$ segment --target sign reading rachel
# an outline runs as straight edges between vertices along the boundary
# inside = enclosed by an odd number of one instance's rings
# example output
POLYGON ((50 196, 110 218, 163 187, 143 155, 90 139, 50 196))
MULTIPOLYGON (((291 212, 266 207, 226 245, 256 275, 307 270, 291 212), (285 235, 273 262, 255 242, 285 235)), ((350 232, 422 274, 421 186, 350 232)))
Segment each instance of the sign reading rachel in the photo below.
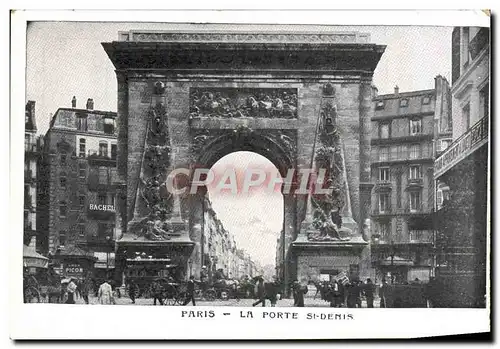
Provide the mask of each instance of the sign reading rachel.
POLYGON ((94 204, 90 204, 88 208, 92 211, 99 211, 114 212, 115 210, 114 206, 112 205, 94 204))

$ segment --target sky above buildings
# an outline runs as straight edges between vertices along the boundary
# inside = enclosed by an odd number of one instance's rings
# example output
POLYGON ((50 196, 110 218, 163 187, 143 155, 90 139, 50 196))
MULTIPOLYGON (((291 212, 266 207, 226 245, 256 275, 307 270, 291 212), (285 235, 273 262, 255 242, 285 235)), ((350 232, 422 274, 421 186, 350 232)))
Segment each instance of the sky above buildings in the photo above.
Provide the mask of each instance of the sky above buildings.
MULTIPOLYGON (((136 29, 155 30, 173 30, 194 29, 190 24, 137 23, 44 22, 31 22, 28 27, 27 38, 26 100, 36 100, 36 113, 38 132, 43 134, 47 131, 51 115, 60 107, 70 107, 73 95, 77 97, 77 107, 84 108, 87 98, 94 98, 94 109, 117 111, 117 84, 113 66, 100 43, 117 40, 118 32, 136 29)), ((380 26, 302 26, 282 27, 286 30, 360 31, 370 33, 372 43, 388 45, 375 71, 373 81, 381 94, 392 93, 395 85, 399 86, 401 92, 434 88, 434 77, 439 74, 450 80, 451 64, 451 37, 452 27, 380 26)), ((276 240, 281 229, 283 217, 283 203, 279 193, 255 192, 247 195, 233 195, 225 193, 211 197, 214 208, 225 227, 235 235, 236 242, 264 265, 274 263, 276 240)), ((268 166, 270 162, 259 155, 245 152, 230 154, 219 161, 215 166, 222 168, 229 165, 245 169, 249 162, 257 166, 268 166)), ((240 30, 245 31, 277 29, 270 25, 218 25, 216 29, 240 30)), ((211 31, 210 25, 197 25, 195 29, 211 31)))

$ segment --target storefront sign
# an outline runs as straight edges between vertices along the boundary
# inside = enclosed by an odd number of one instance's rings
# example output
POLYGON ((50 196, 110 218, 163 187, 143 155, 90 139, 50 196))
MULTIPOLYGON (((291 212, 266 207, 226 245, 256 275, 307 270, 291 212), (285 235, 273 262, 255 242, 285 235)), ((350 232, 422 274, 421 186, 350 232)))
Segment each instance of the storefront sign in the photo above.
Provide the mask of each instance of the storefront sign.
POLYGON ((83 267, 81 265, 77 264, 69 264, 64 267, 64 274, 68 276, 82 276, 84 271, 83 267))
POLYGON ((114 206, 112 205, 93 204, 92 204, 91 205, 90 203, 89 208, 91 211, 103 211, 114 212, 115 210, 114 206))

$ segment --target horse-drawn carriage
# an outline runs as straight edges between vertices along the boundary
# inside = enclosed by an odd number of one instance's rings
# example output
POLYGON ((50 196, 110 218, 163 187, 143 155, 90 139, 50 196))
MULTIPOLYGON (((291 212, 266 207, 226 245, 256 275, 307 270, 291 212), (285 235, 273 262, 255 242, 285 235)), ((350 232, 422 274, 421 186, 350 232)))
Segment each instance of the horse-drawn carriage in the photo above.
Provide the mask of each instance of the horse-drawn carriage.
POLYGON ((25 303, 61 303, 63 294, 60 282, 61 278, 51 269, 46 269, 35 274, 31 274, 26 271, 23 276, 23 297, 25 303))

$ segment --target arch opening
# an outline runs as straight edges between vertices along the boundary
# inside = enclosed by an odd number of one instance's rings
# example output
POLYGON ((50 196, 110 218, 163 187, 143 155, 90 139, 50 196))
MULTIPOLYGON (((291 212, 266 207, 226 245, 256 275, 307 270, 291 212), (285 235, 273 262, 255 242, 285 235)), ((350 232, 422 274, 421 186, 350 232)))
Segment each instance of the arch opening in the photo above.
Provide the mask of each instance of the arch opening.
POLYGON ((202 250, 203 259, 202 264, 208 267, 213 274, 222 271, 224 276, 229 278, 240 279, 246 276, 254 277, 258 274, 262 274, 268 279, 279 275, 276 264, 276 258, 279 248, 285 218, 284 211, 285 200, 281 192, 280 171, 269 159, 255 152, 245 151, 235 151, 221 157, 211 165, 210 171, 214 173, 214 180, 207 184, 203 210, 203 242, 202 250))

